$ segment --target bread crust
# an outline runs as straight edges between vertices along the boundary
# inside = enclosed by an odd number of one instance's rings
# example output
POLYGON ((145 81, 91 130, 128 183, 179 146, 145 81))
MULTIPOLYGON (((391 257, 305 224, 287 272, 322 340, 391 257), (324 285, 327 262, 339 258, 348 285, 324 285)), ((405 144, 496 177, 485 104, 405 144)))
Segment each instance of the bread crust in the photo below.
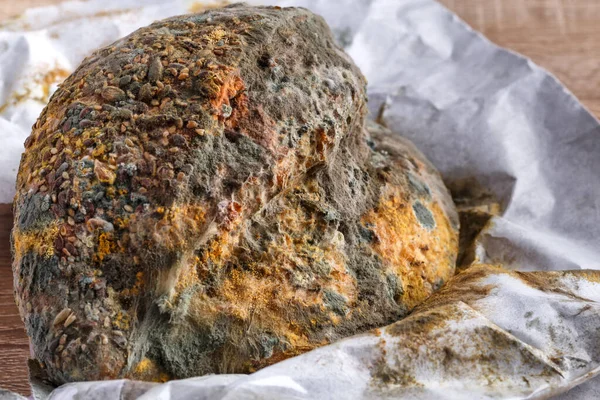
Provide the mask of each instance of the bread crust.
POLYGON ((14 205, 15 225, 12 236, 16 298, 36 356, 54 383, 124 377, 156 381, 215 373, 249 372, 352 334, 400 319, 453 275, 457 249, 458 222, 452 201, 437 172, 412 145, 376 125, 365 126, 366 81, 356 66, 335 43, 323 19, 304 9, 236 5, 199 14, 176 17, 157 22, 95 52, 60 86, 34 126, 21 162, 14 205))

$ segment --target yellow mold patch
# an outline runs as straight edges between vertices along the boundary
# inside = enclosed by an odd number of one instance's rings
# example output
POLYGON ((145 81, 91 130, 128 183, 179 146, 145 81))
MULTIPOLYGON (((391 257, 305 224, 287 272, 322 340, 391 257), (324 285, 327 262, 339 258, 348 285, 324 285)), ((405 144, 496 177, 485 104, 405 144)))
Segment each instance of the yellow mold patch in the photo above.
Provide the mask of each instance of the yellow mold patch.
POLYGON ((28 232, 23 232, 15 227, 12 232, 16 257, 21 256, 30 251, 33 251, 40 255, 47 257, 52 257, 55 253, 53 242, 59 232, 58 223, 54 220, 51 224, 40 230, 35 230, 28 232))
POLYGON ((118 311, 112 322, 112 324, 113 328, 126 331, 129 330, 130 324, 130 317, 126 312, 122 311, 118 311))
POLYGON ((99 235, 98 240, 98 244, 96 253, 94 256, 95 261, 103 261, 106 256, 114 252, 116 248, 114 241, 113 235, 110 233, 104 232, 99 235))
POLYGON ((131 379, 149 381, 160 383, 167 382, 171 378, 166 374, 161 369, 155 362, 148 358, 143 358, 132 370, 126 377, 131 379))
POLYGON ((437 203, 426 204, 435 221, 435 226, 430 232, 418 222, 412 204, 397 186, 388 189, 381 199, 376 209, 370 211, 362 219, 362 223, 367 226, 371 226, 378 239, 373 245, 374 249, 381 257, 387 265, 389 271, 400 277, 403 285, 404 293, 402 300, 410 310, 432 294, 437 280, 441 278, 445 281, 452 276, 454 269, 454 263, 450 261, 451 252, 457 245, 457 238, 452 229, 447 217, 437 203))

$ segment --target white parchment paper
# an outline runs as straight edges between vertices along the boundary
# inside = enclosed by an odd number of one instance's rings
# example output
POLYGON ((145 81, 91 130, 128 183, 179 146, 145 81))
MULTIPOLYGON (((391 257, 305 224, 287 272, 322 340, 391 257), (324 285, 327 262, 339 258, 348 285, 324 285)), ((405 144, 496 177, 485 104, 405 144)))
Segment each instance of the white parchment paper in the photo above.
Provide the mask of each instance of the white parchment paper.
MULTIPOLYGON (((493 45, 434 0, 275 0, 249 3, 304 6, 326 17, 337 37, 368 78, 371 111, 396 132, 412 140, 450 183, 472 178, 491 191, 501 204, 502 212, 477 239, 476 250, 478 262, 500 264, 511 270, 538 271, 600 269, 600 124, 555 78, 524 58, 493 45)), ((122 381, 68 385, 52 393, 52 399, 100 398, 129 392, 135 398, 187 399, 280 398, 300 399, 423 398, 457 399, 486 398, 544 398, 580 385, 563 398, 596 399, 600 390, 600 380, 591 380, 600 366, 600 285, 593 275, 575 271, 559 278, 564 292, 550 294, 510 273, 490 270, 473 285, 484 285, 489 294, 477 300, 438 304, 439 311, 448 315, 445 325, 421 330, 424 346, 414 354, 408 336, 392 334, 411 324, 411 318, 426 318, 430 310, 381 330, 380 337, 372 333, 355 337, 283 362, 248 376, 214 376, 160 385, 122 381), (455 370, 438 357, 443 348, 481 358, 483 354, 501 360, 483 372, 484 363, 455 370), (481 341, 479 348, 472 346, 481 330, 499 335, 510 344, 503 351, 481 341), (388 379, 377 368, 389 368, 388 379), (501 363, 502 354, 513 356, 501 363), (469 341, 451 341, 465 336, 469 341), (438 342, 442 331, 446 342, 438 342)), ((56 84, 62 80, 88 53, 158 19, 223 3, 218 1, 152 0, 89 0, 30 10, 20 18, 0 24, 0 202, 11 202, 22 144, 56 84)))

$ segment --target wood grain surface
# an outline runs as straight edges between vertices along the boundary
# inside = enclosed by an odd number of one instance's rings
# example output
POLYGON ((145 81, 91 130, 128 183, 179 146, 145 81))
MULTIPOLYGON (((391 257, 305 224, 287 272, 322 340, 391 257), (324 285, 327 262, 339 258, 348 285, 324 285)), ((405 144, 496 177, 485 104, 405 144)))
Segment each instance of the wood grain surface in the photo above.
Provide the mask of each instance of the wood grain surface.
POLYGON ((12 226, 12 214, 10 205, 0 204, 0 387, 5 388, 24 394, 29 394, 29 387, 27 379, 28 374, 26 364, 29 353, 28 341, 16 306, 14 302, 12 272, 10 259, 9 240, 10 230, 12 226))
POLYGON ((523 54, 552 73, 576 95, 590 111, 600 118, 600 39, 600 0, 441 0, 441 2, 454 11, 475 29, 480 31, 492 41, 501 46, 523 54))
MULTIPOLYGON (((477 30, 481 31, 496 44, 524 54, 559 78, 596 116, 600 117, 600 34, 600 0, 440 0, 444 4, 477 30)), ((9 245, 9 234, 12 223, 11 208, 7 205, 0 205, 0 386, 25 394, 29 394, 25 362, 29 353, 27 341, 13 298, 9 245)), ((62 0, 0 0, 0 19, 17 16, 29 7, 57 3, 62 0)))

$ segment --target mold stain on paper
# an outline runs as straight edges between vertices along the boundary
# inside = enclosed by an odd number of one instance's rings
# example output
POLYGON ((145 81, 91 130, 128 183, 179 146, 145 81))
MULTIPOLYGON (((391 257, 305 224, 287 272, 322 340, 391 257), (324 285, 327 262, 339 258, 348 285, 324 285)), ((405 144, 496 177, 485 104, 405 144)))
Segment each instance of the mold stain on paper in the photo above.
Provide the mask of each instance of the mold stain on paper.
POLYGON ((229 4, 230 4, 230 2, 226 0, 221 0, 213 3, 208 4, 204 2, 200 1, 195 1, 188 7, 188 11, 191 13, 198 13, 203 12, 210 9, 219 8, 223 7, 229 4))
POLYGON ((21 14, 12 18, 9 18, 7 21, 0 23, 0 30, 15 30, 31 31, 43 28, 57 27, 70 22, 86 19, 98 19, 106 17, 112 18, 124 14, 131 13, 137 9, 125 8, 127 9, 103 10, 88 15, 82 12, 69 12, 65 10, 62 17, 44 26, 36 26, 27 21, 27 14, 21 14))
POLYGON ((17 105, 28 100, 33 100, 45 104, 49 99, 51 89, 52 85, 62 82, 69 74, 70 72, 62 68, 56 66, 45 73, 37 73, 31 78, 24 77, 25 84, 19 89, 10 94, 6 102, 0 105, 0 115, 6 111, 9 107, 17 105), (42 95, 34 95, 39 87, 41 87, 42 95))

